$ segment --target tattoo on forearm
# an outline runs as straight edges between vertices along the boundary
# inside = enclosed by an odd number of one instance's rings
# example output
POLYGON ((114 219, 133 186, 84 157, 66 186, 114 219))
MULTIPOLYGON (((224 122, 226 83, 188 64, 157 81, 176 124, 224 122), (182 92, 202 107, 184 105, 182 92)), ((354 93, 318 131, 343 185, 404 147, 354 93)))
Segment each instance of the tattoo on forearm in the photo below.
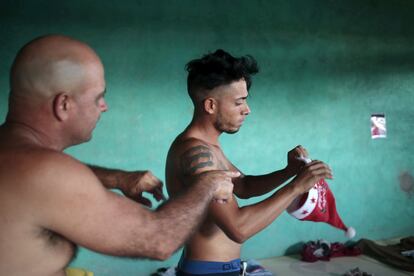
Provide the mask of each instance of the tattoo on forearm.
POLYGON ((213 154, 208 147, 203 145, 199 145, 189 149, 181 155, 180 159, 180 163, 182 172, 186 175, 191 175, 197 172, 199 169, 207 167, 214 167, 215 165, 213 158, 213 154))

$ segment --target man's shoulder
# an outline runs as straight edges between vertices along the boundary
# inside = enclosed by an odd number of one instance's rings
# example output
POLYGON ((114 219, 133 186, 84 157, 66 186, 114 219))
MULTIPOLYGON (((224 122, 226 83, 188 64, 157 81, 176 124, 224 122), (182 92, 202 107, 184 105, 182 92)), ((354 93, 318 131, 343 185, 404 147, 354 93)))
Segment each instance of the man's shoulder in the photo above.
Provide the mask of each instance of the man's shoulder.
POLYGON ((186 152, 190 150, 194 150, 196 148, 210 148, 211 145, 210 145, 205 141, 199 138, 188 136, 179 136, 173 143, 171 147, 171 150, 178 154, 178 153, 182 153, 186 152))
POLYGON ((179 136, 172 144, 169 151, 167 161, 170 162, 179 162, 175 165, 182 164, 183 160, 192 160, 193 156, 201 153, 207 153, 211 154, 212 150, 211 145, 201 139, 194 137, 181 137, 179 136))
MULTIPOLYGON (((44 210, 45 212, 39 212, 45 214, 47 209, 68 198, 72 198, 76 195, 77 191, 86 191, 91 185, 84 185, 90 183, 98 183, 92 171, 87 167, 67 154, 50 150, 38 149, 26 149, 22 151, 17 150, 12 158, 7 157, 8 164, 0 164, 0 199, 5 197, 21 202, 21 208, 44 210)), ((12 202, 9 206, 13 206, 12 202)))
POLYGON ((87 167, 72 157, 62 152, 48 149, 38 148, 22 148, 20 149, 10 150, 1 152, 2 165, 0 171, 0 178, 4 180, 9 178, 13 179, 14 186, 20 183, 27 185, 36 185, 40 183, 45 186, 48 182, 56 182, 67 179, 67 177, 75 175, 82 175, 87 169, 87 167))
POLYGON ((209 149, 210 145, 206 142, 201 139, 187 135, 180 134, 175 140, 172 144, 168 153, 166 168, 167 170, 167 186, 171 186, 171 179, 179 178, 187 175, 194 174, 195 170, 193 173, 190 173, 192 167, 198 163, 200 157, 206 156, 206 158, 211 159, 211 150, 209 149))
POLYGON ((194 175, 207 171, 221 169, 221 161, 217 158, 214 146, 203 140, 196 137, 185 136, 183 137, 177 137, 170 149, 167 160, 167 172, 171 172, 182 177, 194 175))
POLYGON ((25 166, 31 167, 35 169, 39 169, 39 167, 43 167, 45 166, 51 168, 66 167, 66 168, 74 166, 78 166, 82 164, 77 160, 66 153, 54 150, 42 148, 24 148, 15 151, 13 156, 19 159, 24 159, 25 162, 20 163, 25 166))

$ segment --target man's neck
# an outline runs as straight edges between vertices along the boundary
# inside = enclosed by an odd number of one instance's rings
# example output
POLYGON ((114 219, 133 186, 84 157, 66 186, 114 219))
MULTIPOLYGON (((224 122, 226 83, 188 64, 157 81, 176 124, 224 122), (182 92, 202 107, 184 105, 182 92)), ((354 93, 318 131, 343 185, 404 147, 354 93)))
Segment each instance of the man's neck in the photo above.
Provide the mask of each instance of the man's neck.
POLYGON ((50 135, 48 135, 47 131, 43 131, 24 122, 10 119, 7 119, 4 125, 0 126, 8 137, 11 143, 17 144, 16 143, 51 149, 61 151, 65 148, 61 144, 57 139, 53 139, 50 135))
POLYGON ((218 138, 221 134, 221 132, 216 129, 209 121, 207 121, 200 119, 193 119, 189 126, 187 127, 186 132, 190 132, 192 136, 213 145, 220 146, 219 143, 218 138))

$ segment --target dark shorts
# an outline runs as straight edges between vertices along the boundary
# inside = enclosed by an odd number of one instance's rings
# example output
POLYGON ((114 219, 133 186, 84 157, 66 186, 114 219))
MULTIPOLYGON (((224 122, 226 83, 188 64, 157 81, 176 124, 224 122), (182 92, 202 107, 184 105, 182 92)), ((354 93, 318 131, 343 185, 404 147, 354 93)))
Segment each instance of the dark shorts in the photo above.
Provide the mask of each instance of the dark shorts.
POLYGON ((240 276, 240 271, 241 263, 240 259, 236 259, 228 262, 215 262, 203 261, 187 260, 183 258, 180 261, 178 267, 177 276, 199 276, 203 275, 214 276, 240 276))

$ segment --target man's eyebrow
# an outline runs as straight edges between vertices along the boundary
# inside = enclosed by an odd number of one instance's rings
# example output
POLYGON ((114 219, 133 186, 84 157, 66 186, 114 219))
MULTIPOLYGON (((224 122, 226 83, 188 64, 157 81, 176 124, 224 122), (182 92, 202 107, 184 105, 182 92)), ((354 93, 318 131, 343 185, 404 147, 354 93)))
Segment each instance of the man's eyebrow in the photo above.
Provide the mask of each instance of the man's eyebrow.
POLYGON ((249 97, 249 93, 247 96, 237 98, 236 100, 244 100, 248 98, 249 97))
POLYGON ((98 93, 98 97, 105 96, 106 92, 107 92, 106 87, 99 95, 98 93))

